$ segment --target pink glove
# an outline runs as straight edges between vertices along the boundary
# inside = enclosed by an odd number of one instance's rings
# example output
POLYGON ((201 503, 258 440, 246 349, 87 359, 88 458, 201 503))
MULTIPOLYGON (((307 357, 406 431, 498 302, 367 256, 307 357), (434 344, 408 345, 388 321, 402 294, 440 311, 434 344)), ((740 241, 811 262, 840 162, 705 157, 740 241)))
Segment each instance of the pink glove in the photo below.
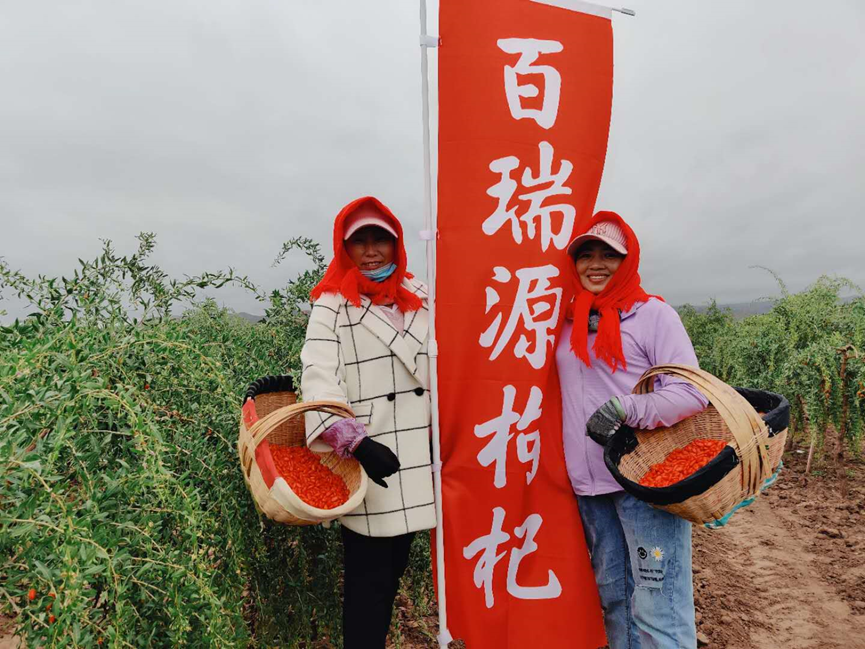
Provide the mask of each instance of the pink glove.
POLYGON ((320 439, 329 446, 334 449, 338 456, 344 459, 351 457, 353 452, 363 439, 367 438, 367 433, 363 424, 356 419, 352 418, 346 418, 334 423, 321 433, 320 439))

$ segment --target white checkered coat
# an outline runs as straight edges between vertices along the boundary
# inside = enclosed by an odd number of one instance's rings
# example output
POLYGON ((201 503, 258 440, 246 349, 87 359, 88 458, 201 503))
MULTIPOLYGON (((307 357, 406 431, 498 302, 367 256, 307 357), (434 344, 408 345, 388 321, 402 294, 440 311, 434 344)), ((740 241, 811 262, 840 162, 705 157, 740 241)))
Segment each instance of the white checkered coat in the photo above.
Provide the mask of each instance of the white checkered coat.
MULTIPOLYGON (((426 286, 419 281, 406 279, 403 285, 422 297, 423 307, 419 311, 406 313, 404 335, 399 334, 383 311, 363 295, 360 307, 355 307, 340 295, 324 294, 313 305, 301 358, 303 366, 301 388, 304 401, 335 400, 349 404, 358 419, 364 423, 370 438, 389 447, 398 456, 401 467, 398 473, 385 479, 387 490, 370 481, 366 498, 360 507, 340 519, 341 524, 360 534, 377 537, 388 537, 435 527, 434 491, 431 470, 429 372, 427 348, 429 317, 426 286)), ((338 416, 313 412, 306 415, 307 443, 313 449, 325 443, 315 440, 338 416)))

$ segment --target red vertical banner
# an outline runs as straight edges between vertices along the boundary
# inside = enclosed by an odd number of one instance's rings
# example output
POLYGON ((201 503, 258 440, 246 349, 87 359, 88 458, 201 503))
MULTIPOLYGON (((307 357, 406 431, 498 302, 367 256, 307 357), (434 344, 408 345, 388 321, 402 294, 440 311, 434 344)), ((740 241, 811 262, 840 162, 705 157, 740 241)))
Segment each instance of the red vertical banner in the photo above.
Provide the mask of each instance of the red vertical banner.
POLYGON ((613 59, 612 28, 607 10, 575 0, 440 0, 438 229, 436 301, 447 611, 451 635, 465 640, 469 649, 542 647, 595 649, 605 643, 600 607, 575 498, 566 473, 562 441, 561 399, 555 365, 555 347, 570 294, 570 274, 565 249, 575 230, 590 218, 598 192, 607 146, 612 96, 613 59))

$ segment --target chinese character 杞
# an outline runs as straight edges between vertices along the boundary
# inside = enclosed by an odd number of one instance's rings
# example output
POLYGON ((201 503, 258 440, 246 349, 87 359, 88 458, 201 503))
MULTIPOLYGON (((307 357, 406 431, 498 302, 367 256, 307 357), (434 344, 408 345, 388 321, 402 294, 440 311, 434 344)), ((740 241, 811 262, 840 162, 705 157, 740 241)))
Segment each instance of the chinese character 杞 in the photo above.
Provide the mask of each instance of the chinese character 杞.
MULTIPOLYGON (((507 591, 510 595, 519 599, 551 599, 559 597, 563 588, 553 570, 549 569, 547 584, 539 586, 528 586, 520 585, 517 579, 521 562, 524 558, 538 549, 535 537, 544 521, 539 514, 530 514, 522 524, 513 531, 516 537, 525 539, 521 548, 511 548, 508 564, 507 579, 507 591)), ((480 554, 474 569, 473 578, 476 587, 484 589, 485 606, 492 609, 496 601, 493 591, 493 581, 496 564, 504 557, 507 552, 497 553, 500 545, 510 540, 511 536, 502 530, 506 511, 499 506, 493 509, 493 520, 490 533, 479 537, 463 549, 463 557, 468 560, 480 554)))

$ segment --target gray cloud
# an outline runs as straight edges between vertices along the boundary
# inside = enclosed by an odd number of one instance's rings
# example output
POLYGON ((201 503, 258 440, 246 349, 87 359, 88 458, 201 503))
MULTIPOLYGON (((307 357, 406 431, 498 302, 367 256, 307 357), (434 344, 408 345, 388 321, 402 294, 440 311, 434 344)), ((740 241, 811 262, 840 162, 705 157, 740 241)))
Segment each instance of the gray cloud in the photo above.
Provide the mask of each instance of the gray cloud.
MULTIPOLYGON (((77 258, 96 254, 100 238, 112 238, 121 250, 133 250, 133 234, 145 229, 159 233, 158 262, 175 275, 232 266, 270 288, 293 276, 303 262, 293 258, 276 270, 269 267, 282 241, 297 235, 311 236, 329 248, 331 217, 347 201, 366 192, 380 196, 402 217, 410 234, 422 229, 422 172, 417 7, 415 1, 360 3, 344 0, 275 2, 90 0, 78 2, 4 2, 0 31, 4 54, 0 61, 0 216, 3 232, 0 255, 29 274, 70 273, 77 258)), ((638 18, 615 17, 616 67, 614 111, 607 168, 598 207, 617 210, 631 222, 642 239, 645 287, 674 301, 742 301, 777 292, 770 275, 747 268, 760 263, 777 271, 797 290, 824 273, 839 273, 865 284, 861 252, 865 164, 865 47, 865 5, 855 0, 826 3, 741 0, 721 3, 633 0, 638 18)), ((240 310, 260 311, 260 307, 239 291, 227 291, 220 298, 240 310)), ((423 245, 413 240, 408 249, 415 271, 423 272, 423 245)))

